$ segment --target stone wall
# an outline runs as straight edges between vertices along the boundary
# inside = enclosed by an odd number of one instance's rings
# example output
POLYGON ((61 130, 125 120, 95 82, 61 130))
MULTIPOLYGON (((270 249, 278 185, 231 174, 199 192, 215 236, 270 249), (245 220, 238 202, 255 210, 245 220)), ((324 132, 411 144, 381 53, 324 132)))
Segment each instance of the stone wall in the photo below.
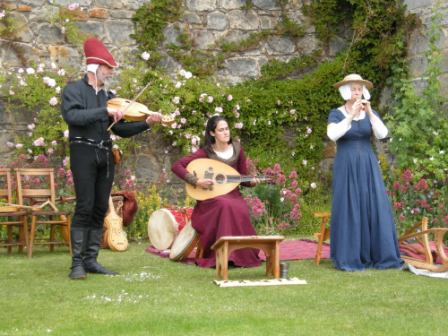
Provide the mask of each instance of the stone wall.
MULTIPOLYGON (((425 55, 428 45, 427 31, 429 26, 433 8, 437 1, 435 0, 405 0, 409 12, 417 14, 423 24, 422 29, 414 31, 411 36, 408 50, 411 75, 415 80, 417 87, 421 87, 424 83, 424 78, 422 77, 427 64, 427 59, 425 55)), ((446 97, 448 93, 448 2, 443 0, 442 0, 440 9, 443 19, 442 18, 441 37, 438 45, 443 54, 441 68, 442 74, 440 78, 443 93, 446 97)))
MULTIPOLYGON (((196 48, 216 52, 216 44, 218 40, 237 41, 242 40, 254 32, 275 27, 281 18, 281 12, 276 0, 252 0, 253 6, 250 10, 243 10, 246 0, 184 0, 185 9, 179 23, 168 25, 165 31, 165 43, 175 43, 178 32, 175 25, 189 31, 195 43, 196 48)), ((2 1, 10 9, 18 25, 16 44, 24 50, 27 60, 35 64, 42 63, 49 65, 53 62, 63 67, 77 67, 82 71, 83 58, 82 47, 68 44, 61 27, 51 23, 51 19, 57 15, 60 5, 65 7, 74 2, 70 0, 26 0, 22 1, 2 1)), ((286 61, 302 54, 309 54, 319 46, 313 28, 301 11, 304 0, 290 0, 286 8, 287 16, 306 27, 306 33, 303 38, 297 39, 279 36, 272 36, 263 41, 258 48, 234 54, 224 61, 223 67, 216 72, 216 77, 224 82, 233 83, 260 76, 261 66, 270 60, 277 59, 286 61)), ((132 16, 139 7, 148 2, 143 0, 77 0, 82 10, 77 25, 81 31, 95 34, 104 41, 121 64, 127 64, 129 55, 136 52, 136 43, 128 36, 133 30, 132 16)), ((12 151, 5 146, 7 141, 14 141, 16 132, 26 132, 26 125, 32 121, 31 113, 6 114, 0 100, 0 160, 4 163, 12 151)), ((170 159, 165 153, 157 148, 164 148, 163 143, 155 146, 142 146, 144 154, 137 159, 138 171, 154 180, 162 169, 170 167, 170 159), (154 167, 150 172, 147 167, 154 167)), ((412 74, 419 84, 426 64, 425 51, 428 43, 425 35, 426 25, 422 30, 414 33, 410 39, 409 56, 412 74)), ((6 70, 19 68, 25 66, 9 46, 8 41, 0 40, 0 69, 6 70)), ((448 93, 448 15, 444 16, 440 46, 444 53, 442 82, 443 90, 448 93)), ((419 14, 425 26, 428 22, 435 0, 405 0, 410 12, 419 14)), ((348 42, 343 38, 338 38, 331 43, 324 57, 332 57, 348 42)), ((169 72, 176 70, 181 66, 166 54, 162 62, 169 72)), ((448 4, 444 4, 441 10, 448 14, 448 4)))

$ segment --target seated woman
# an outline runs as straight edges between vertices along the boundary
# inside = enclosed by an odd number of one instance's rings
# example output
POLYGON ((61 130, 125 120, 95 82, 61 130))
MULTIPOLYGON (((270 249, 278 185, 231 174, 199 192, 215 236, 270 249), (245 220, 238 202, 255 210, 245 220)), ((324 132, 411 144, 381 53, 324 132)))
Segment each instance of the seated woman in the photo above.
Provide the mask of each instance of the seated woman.
MULTIPOLYGON (((256 231, 251 224, 248 206, 240 194, 239 187, 234 190, 227 194, 203 201, 197 201, 191 219, 193 228, 200 234, 199 244, 203 250, 203 257, 196 260, 196 264, 201 267, 215 267, 215 253, 210 248, 221 236, 233 236, 256 235, 256 231)), ((213 116, 207 121, 204 146, 194 153, 180 159, 173 164, 172 171, 179 177, 187 182, 196 186, 206 188, 212 184, 214 180, 199 178, 189 173, 186 168, 191 161, 201 158, 208 158, 221 161, 231 166, 243 175, 247 175, 247 167, 245 154, 239 142, 232 141, 228 124, 222 116, 213 116)), ((254 267, 259 266, 261 262, 259 258, 257 249, 246 248, 234 251, 229 258, 233 265, 241 267, 254 267)), ((253 182, 245 185, 253 185, 253 182)))

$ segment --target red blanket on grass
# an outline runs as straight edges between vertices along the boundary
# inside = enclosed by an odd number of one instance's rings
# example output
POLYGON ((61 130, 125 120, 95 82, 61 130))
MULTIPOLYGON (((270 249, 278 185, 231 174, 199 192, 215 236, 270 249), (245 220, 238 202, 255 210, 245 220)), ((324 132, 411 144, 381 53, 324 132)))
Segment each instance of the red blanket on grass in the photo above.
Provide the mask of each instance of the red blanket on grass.
MULTIPOLYGON (((283 261, 287 260, 291 260, 314 259, 317 247, 317 242, 312 240, 285 240, 280 243, 280 259, 283 261)), ((146 250, 146 252, 161 256, 162 257, 169 257, 169 250, 161 251, 157 249, 150 245, 146 250)), ((330 248, 328 244, 324 243, 322 247, 321 257, 322 259, 329 258, 330 252, 330 248)), ((183 259, 183 262, 190 263, 194 263, 195 250, 194 249, 188 257, 183 259)), ((262 250, 259 255, 261 260, 265 260, 267 258, 262 250)))
MULTIPOLYGON (((418 259, 425 261, 425 256, 424 249, 422 245, 418 243, 411 243, 409 244, 405 243, 401 243, 399 247, 401 254, 404 255, 418 259)), ((429 241, 432 256, 434 261, 438 264, 442 264, 442 262, 441 258, 437 256, 435 245, 434 241, 429 241)), ((447 254, 448 256, 448 247, 444 247, 445 254, 447 254)))

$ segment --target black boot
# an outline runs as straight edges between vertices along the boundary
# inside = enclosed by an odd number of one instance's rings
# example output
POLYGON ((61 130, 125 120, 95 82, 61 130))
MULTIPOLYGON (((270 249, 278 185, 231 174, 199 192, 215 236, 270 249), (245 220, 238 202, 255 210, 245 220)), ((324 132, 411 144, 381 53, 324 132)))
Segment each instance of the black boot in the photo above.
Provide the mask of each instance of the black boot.
POLYGON ((86 272, 83 265, 82 253, 86 238, 86 230, 82 228, 71 228, 70 233, 71 244, 72 256, 72 262, 71 271, 69 275, 70 279, 86 279, 86 272))
POLYGON ((119 273, 108 270, 96 261, 99 253, 100 247, 102 241, 103 229, 89 229, 88 234, 88 239, 86 249, 83 255, 83 262, 85 271, 89 273, 93 273, 109 275, 116 275, 119 273))

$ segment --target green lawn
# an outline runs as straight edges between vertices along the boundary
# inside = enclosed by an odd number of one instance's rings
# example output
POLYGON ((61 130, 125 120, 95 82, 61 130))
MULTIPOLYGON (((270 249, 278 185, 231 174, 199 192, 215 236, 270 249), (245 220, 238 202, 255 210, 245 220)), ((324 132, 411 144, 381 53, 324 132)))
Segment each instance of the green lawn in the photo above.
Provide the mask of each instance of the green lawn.
MULTIPOLYGON (((111 277, 90 274, 85 281, 73 281, 68 278, 70 259, 65 247, 51 253, 39 248, 31 260, 15 252, 9 257, 3 248, 0 252, 0 335, 446 335, 448 331, 447 307, 448 297, 448 281, 415 276, 406 271, 393 270, 350 273, 336 271, 326 259, 318 267, 311 260, 289 262, 289 276, 308 280, 308 285, 256 287, 219 288, 212 282, 216 271, 174 262, 145 253, 146 243, 139 244, 133 243, 127 252, 119 253, 103 250, 99 259, 104 265, 120 272, 121 276, 111 277)), ((230 269, 230 279, 258 279, 264 277, 264 266, 253 269, 230 269)))

